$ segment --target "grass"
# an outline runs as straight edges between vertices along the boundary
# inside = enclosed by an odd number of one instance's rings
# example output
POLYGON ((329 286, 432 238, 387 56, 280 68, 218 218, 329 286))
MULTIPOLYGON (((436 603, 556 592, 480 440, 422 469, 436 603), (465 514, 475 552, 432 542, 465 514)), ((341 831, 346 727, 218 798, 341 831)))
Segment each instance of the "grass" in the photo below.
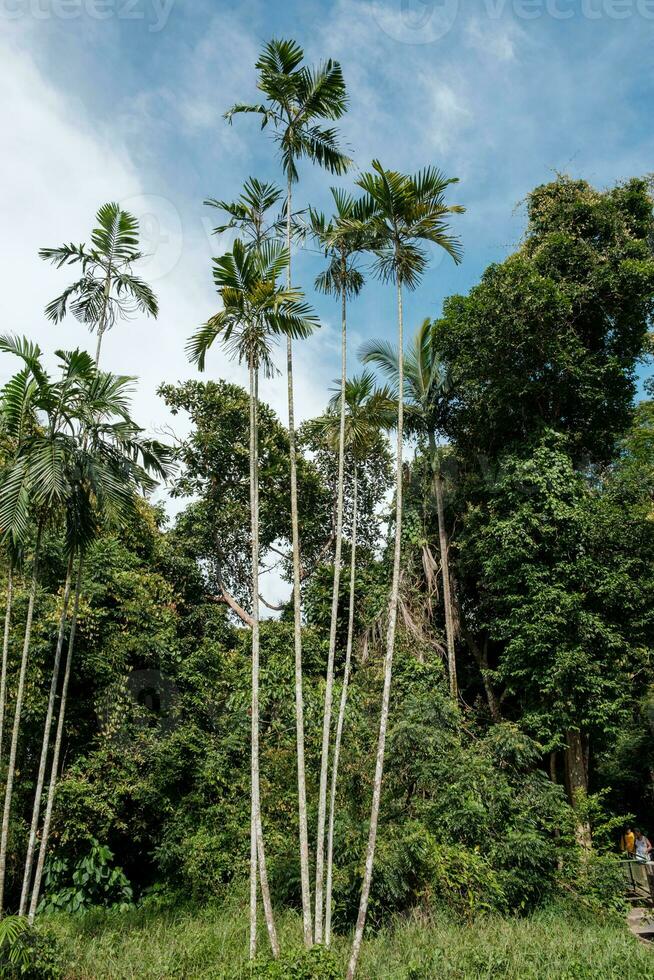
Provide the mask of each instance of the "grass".
MULTIPOLYGON (((487 918, 469 926, 443 916, 400 921, 365 942, 358 976, 364 980, 421 980, 432 977, 447 980, 470 980, 479 978, 520 980, 654 980, 654 951, 633 938, 620 919, 594 920, 579 918, 572 910, 560 909, 544 911, 524 919, 487 918)), ((228 905, 192 911, 141 911, 89 915, 80 919, 57 917, 48 921, 62 943, 68 962, 67 980, 158 980, 164 978, 211 980, 247 978, 247 911, 243 906, 228 905)), ((299 918, 291 913, 281 916, 278 923, 282 948, 300 945, 301 933, 299 918)), ((344 970, 348 949, 347 938, 340 938, 334 948, 344 970)), ((261 949, 266 949, 265 934, 261 935, 261 949)))

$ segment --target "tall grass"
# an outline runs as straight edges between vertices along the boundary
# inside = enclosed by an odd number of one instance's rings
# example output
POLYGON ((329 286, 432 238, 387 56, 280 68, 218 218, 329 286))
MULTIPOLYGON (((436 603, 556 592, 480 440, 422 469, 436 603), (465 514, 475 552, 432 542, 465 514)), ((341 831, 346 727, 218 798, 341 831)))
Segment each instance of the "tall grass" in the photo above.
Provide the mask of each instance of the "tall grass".
MULTIPOLYGON (((483 978, 525 980, 654 980, 654 951, 635 940, 620 919, 594 920, 577 916, 569 907, 544 911, 526 919, 486 918, 471 926, 440 915, 403 920, 366 941, 361 959, 359 976, 368 980, 421 980, 430 977, 461 980, 483 978)), ((68 980, 156 980, 167 978, 215 980, 250 976, 247 961, 248 917, 245 905, 234 903, 203 910, 154 910, 89 915, 80 919, 54 917, 48 921, 62 943, 69 965, 68 980)), ((300 916, 288 912, 279 918, 280 939, 283 947, 302 946, 302 929, 300 916)), ((349 939, 338 938, 333 949, 345 968, 349 939)), ((260 949, 266 949, 266 937, 262 929, 260 949)))

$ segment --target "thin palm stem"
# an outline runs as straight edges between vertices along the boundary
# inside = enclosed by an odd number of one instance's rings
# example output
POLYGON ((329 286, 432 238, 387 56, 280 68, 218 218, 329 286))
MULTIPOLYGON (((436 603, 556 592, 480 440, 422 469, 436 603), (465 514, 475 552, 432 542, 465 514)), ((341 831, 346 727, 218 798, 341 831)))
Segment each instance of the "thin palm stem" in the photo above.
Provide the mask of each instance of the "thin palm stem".
POLYGON ((258 715, 258 660, 259 638, 258 605, 258 549, 255 551, 256 539, 255 527, 256 519, 255 490, 256 472, 256 429, 254 379, 254 366, 250 364, 249 372, 250 388, 250 498, 251 524, 252 598, 252 611, 251 644, 252 656, 251 669, 252 673, 251 690, 251 841, 250 866, 250 959, 256 957, 257 937, 257 853, 258 835, 257 831, 258 805, 256 789, 258 782, 258 738, 259 734, 258 715))
MULTIPOLYGON (((441 559, 441 570, 443 585, 443 596, 448 664, 448 673, 450 696, 456 700, 458 696, 453 610, 449 566, 449 545, 444 515, 443 480, 440 474, 435 471, 433 480, 437 509, 437 518, 441 559)), ((433 463, 436 467, 436 445, 434 435, 432 431, 429 437, 433 463)))
MULTIPOLYGON (((313 940, 311 918, 311 901, 309 877, 309 856, 306 788, 303 687, 301 616, 301 577, 297 482, 296 442, 294 406, 292 340, 287 336, 287 373, 289 429, 289 441, 293 570, 294 644, 295 668, 295 692, 299 830, 301 883, 303 919, 304 946, 311 947, 313 940)), ((287 285, 291 288, 291 228, 292 182, 289 174, 287 186, 287 212, 286 241, 288 254, 287 285)))
POLYGON ((98 322, 97 333, 97 340, 95 362, 96 360, 96 367, 99 365, 102 341, 106 326, 107 311, 111 289, 111 262, 106 273, 104 292, 103 305, 101 316, 98 322))
POLYGON ((43 825, 28 917, 30 924, 34 921, 39 899, 42 878, 49 837, 63 735, 64 722, 74 649, 80 602, 83 561, 80 555, 78 566, 70 625, 70 629, 66 661, 60 699, 58 719, 50 771, 50 779, 43 825))
MULTIPOLYGON (((274 957, 279 956, 279 947, 273 915, 268 884, 261 816, 259 762, 259 686, 260 664, 259 575, 258 571, 259 553, 258 428, 258 397, 257 368, 251 362, 249 371, 250 375, 250 477, 252 564, 252 627, 251 631, 252 657, 251 751, 251 772, 252 812, 254 816, 256 836, 256 855, 251 854, 251 876, 254 872, 256 884, 257 864, 267 927, 274 957)), ((256 886, 254 892, 254 903, 250 910, 250 946, 251 956, 256 950, 256 886)), ((251 900, 253 892, 251 880, 250 888, 251 900)))
POLYGON ((62 601, 62 607, 59 619, 59 626, 43 735, 42 744, 33 809, 19 908, 19 916, 25 915, 29 894, 40 813, 54 711, 58 685, 60 668, 72 581, 73 569, 73 553, 69 557, 62 601))
POLYGON ((344 266, 346 258, 341 255, 342 286, 341 293, 342 333, 341 338, 341 386, 338 467, 336 528, 332 601, 324 704, 317 837, 316 848, 315 917, 314 929, 316 943, 322 942, 324 909, 323 898, 323 887, 327 793, 334 676, 334 668, 340 583, 342 544, 345 433, 346 400, 345 395, 346 378, 347 318, 344 266))
POLYGON ((333 849, 338 773, 342 737, 347 701, 353 643, 356 566, 358 487, 356 463, 353 481, 353 507, 350 572, 348 629, 342 688, 335 737, 332 771, 328 832, 325 910, 325 945, 329 947, 331 940, 332 896, 333 872, 333 849))
POLYGON ((2 663, 0 677, 0 762, 2 758, 2 747, 4 728, 4 722, 6 702, 6 687, 9 643, 10 637, 11 618, 13 595, 13 565, 10 560, 8 572, 7 585, 7 594, 5 610, 2 656, 2 663))
POLYGON ((381 796, 385 748, 390 702, 393 657, 394 652, 399 591, 402 529, 403 396, 404 382, 403 351, 403 319, 402 286, 398 279, 397 288, 398 326, 398 398, 397 421, 396 519, 391 593, 389 604, 382 701, 371 810, 371 814, 363 883, 351 954, 345 980, 352 980, 355 974, 362 943, 372 878, 381 796))
POLYGON ((249 960, 255 960, 257 949, 257 885, 258 881, 257 864, 257 826, 254 793, 251 793, 251 815, 250 838, 250 891, 249 914, 250 918, 249 925, 250 930, 249 939, 249 960))
POLYGON ((17 688, 12 735, 8 764, 0 842, 0 917, 4 909, 4 891, 11 805, 16 764, 16 760, 24 693, 26 673, 30 647, 34 608, 38 583, 40 552, 44 520, 40 519, 33 558, 32 574, 19 676, 17 688))

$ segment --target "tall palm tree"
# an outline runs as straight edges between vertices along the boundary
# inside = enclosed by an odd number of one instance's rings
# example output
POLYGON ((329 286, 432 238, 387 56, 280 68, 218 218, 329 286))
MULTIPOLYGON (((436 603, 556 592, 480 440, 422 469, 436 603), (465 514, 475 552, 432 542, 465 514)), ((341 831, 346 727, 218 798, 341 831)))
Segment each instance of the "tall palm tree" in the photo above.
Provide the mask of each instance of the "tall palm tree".
POLYGON ((67 488, 66 473, 74 443, 69 430, 80 404, 80 380, 94 363, 88 354, 77 351, 62 359, 61 377, 53 382, 40 364, 40 350, 25 339, 0 337, 0 350, 20 357, 30 374, 32 383, 23 388, 29 400, 8 410, 33 418, 35 424, 23 435, 0 488, 0 522, 5 538, 15 543, 28 540, 32 515, 37 514, 36 539, 33 552, 31 581, 8 764, 0 841, 0 915, 3 907, 7 847, 17 749, 38 579, 40 549, 43 531, 47 520, 65 503, 67 488))
POLYGON ((319 291, 337 296, 341 305, 341 378, 338 443, 338 464, 333 588, 324 704, 316 847, 314 939, 318 943, 322 942, 324 918, 323 888, 327 789, 332 710, 335 654, 341 567, 343 512, 343 488, 345 445, 347 354, 347 300, 359 294, 364 284, 363 276, 356 264, 356 256, 365 246, 365 238, 348 224, 355 216, 355 199, 342 190, 331 188, 335 214, 328 221, 322 213, 310 208, 308 232, 324 251, 328 261, 327 268, 316 278, 315 285, 319 291))
POLYGON ((268 887, 261 815, 259 763, 259 655, 260 651, 258 581, 259 552, 258 437, 258 377, 260 369, 269 375, 275 372, 270 349, 273 337, 305 338, 318 325, 316 317, 302 298, 301 292, 291 286, 282 287, 277 283, 288 263, 288 251, 275 241, 264 243, 261 247, 249 249, 237 238, 231 253, 214 260, 214 280, 224 307, 192 337, 187 347, 190 359, 204 369, 206 352, 216 339, 221 340, 229 355, 247 363, 249 375, 250 431, 250 485, 252 564, 252 691, 251 718, 251 795, 250 916, 250 958, 256 955, 257 869, 261 886, 265 914, 273 955, 278 956, 279 948, 268 887))
MULTIPOLYGON (((78 553, 78 563, 68 646, 50 774, 47 800, 29 911, 30 923, 34 920, 39 898, 58 774, 81 591, 81 580, 84 556, 98 532, 100 521, 121 527, 133 512, 137 494, 154 489, 157 479, 166 479, 171 469, 171 453, 168 447, 144 438, 128 412, 131 379, 95 371, 93 364, 78 415, 75 436, 78 449, 69 471, 69 495, 67 503, 66 547, 71 558, 78 553)), ((21 915, 25 909, 29 889, 45 770, 59 668, 59 661, 55 658, 50 698, 44 730, 42 750, 21 899, 21 915)))
POLYGON ((11 628, 11 621, 13 594, 13 578, 16 564, 10 555, 8 559, 7 572, 6 598, 3 634, 2 657, 0 671, 0 762, 2 758, 2 743, 4 731, 4 721, 6 701, 6 687, 9 644, 11 628))
MULTIPOLYGON (((440 423, 443 398, 448 386, 447 368, 439 358, 433 343, 432 322, 426 318, 418 329, 409 350, 404 352, 404 400, 405 426, 409 431, 427 436, 430 451, 433 487, 436 502, 443 588, 444 613, 447 645, 449 686, 451 697, 456 699, 458 692, 455 647, 454 622, 449 568, 448 537, 444 519, 444 481, 436 438, 440 423)), ((396 389, 399 369, 398 350, 393 344, 382 341, 371 341, 363 345, 360 352, 363 362, 377 365, 396 389)))
MULTIPOLYGON (((253 113, 261 117, 261 127, 271 126, 279 151, 287 185, 286 210, 287 285, 291 286, 292 186, 298 181, 297 160, 305 158, 335 174, 344 174, 351 162, 339 147, 337 130, 323 124, 325 120, 338 120, 346 112, 348 100, 340 63, 330 59, 315 69, 303 64, 304 52, 294 40, 274 39, 265 45, 255 66, 258 72, 257 85, 266 102, 253 104, 237 103, 225 115, 230 124, 236 114, 253 113)), ((293 578, 296 726, 300 855, 304 942, 309 947, 312 942, 311 909, 304 750, 304 719, 302 685, 301 574, 297 489, 297 457, 294 400, 292 341, 290 335, 287 339, 287 383, 289 420, 293 578)))
POLYGON ((103 501, 104 509, 116 514, 131 511, 134 498, 132 487, 136 485, 140 471, 126 472, 121 453, 127 453, 129 458, 141 449, 140 432, 128 414, 129 399, 132 391, 132 378, 98 374, 95 365, 89 358, 87 369, 81 380, 80 401, 76 417, 70 419, 72 440, 66 472, 67 489, 64 502, 65 520, 65 547, 68 558, 48 702, 45 721, 19 909, 19 915, 23 915, 27 907, 50 741, 75 559, 86 551, 97 530, 97 503, 103 501))
POLYGON ((384 666, 384 679, 368 841, 360 902, 351 954, 347 970, 348 980, 354 977, 363 936, 373 869, 381 793, 386 735, 387 730, 399 592, 402 522, 402 471, 404 387, 403 344, 403 289, 416 289, 426 268, 428 259, 425 245, 432 243, 443 249, 458 263, 461 259, 460 242, 451 234, 447 220, 450 214, 462 212, 462 207, 446 205, 444 195, 446 188, 456 180, 446 178, 435 168, 427 168, 412 177, 384 169, 378 161, 373 161, 373 169, 356 180, 365 193, 359 216, 353 224, 355 228, 368 230, 374 240, 374 270, 380 279, 395 284, 397 297, 398 345, 398 377, 395 540, 384 666))
POLYGON ((390 389, 376 387, 374 376, 369 371, 346 381, 344 389, 332 398, 328 411, 312 423, 311 430, 339 453, 342 439, 345 445, 345 450, 352 467, 352 517, 350 566, 348 627, 341 694, 336 727, 332 766, 327 843, 324 944, 330 945, 331 933, 334 825, 340 751, 347 701, 353 643, 356 570, 358 502, 358 470, 361 463, 374 449, 380 438, 380 430, 391 425, 396 412, 390 389), (346 407, 345 423, 343 436, 341 419, 343 402, 346 407))
MULTIPOLYGON (((40 250, 40 257, 60 267, 65 264, 81 264, 82 276, 46 307, 46 316, 55 322, 62 320, 69 308, 76 318, 97 332, 95 365, 88 365, 83 403, 85 422, 79 433, 81 452, 88 450, 89 426, 93 427, 97 438, 97 420, 91 412, 98 412, 98 419, 122 413, 122 424, 127 427, 122 436, 132 443, 136 431, 128 413, 128 379, 97 374, 103 336, 119 317, 124 320, 136 311, 157 317, 158 302, 150 287, 132 273, 132 265, 144 256, 139 247, 139 222, 115 202, 102 205, 96 215, 98 226, 91 232, 92 248, 74 244, 40 250)), ((68 524, 69 557, 42 748, 20 904, 20 914, 24 914, 29 890, 47 756, 72 579, 73 563, 76 550, 79 555, 64 686, 66 690, 73 652, 82 581, 83 554, 91 539, 75 541, 75 520, 81 532, 80 518, 91 518, 91 511, 81 509, 68 524)), ((149 468, 162 473, 166 462, 166 450, 157 443, 140 440, 131 446, 136 457, 144 452, 149 468)), ((60 703, 57 743, 62 739, 66 697, 64 693, 60 703)), ((70 503, 76 498, 79 507, 84 499, 77 473, 78 485, 71 489, 70 503)), ((57 769, 54 764, 49 793, 54 794, 57 769)), ((125 506, 131 499, 127 482, 123 488, 125 506)), ((35 889, 38 898, 42 860, 35 889)))
MULTIPOLYGON (((26 433, 35 420, 31 397, 34 392, 34 385, 29 368, 25 367, 7 382, 0 396, 0 420, 2 428, 3 440, 6 444, 6 466, 14 458, 26 433)), ((24 541, 10 537, 6 542, 7 564, 7 590, 3 634, 2 661, 0 673, 0 760, 2 756, 6 702, 6 690, 14 579, 15 574, 20 565, 24 541)), ((39 356, 40 352, 37 346, 32 349, 39 356)))
POLYGON ((158 309, 157 300, 149 285, 133 273, 132 266, 144 256, 139 247, 139 223, 132 214, 122 209, 118 203, 110 202, 101 206, 96 215, 97 226, 91 232, 91 246, 71 243, 52 248, 41 248, 39 256, 59 268, 65 265, 80 265, 82 276, 65 289, 63 293, 48 304, 45 311, 48 318, 56 323, 62 320, 69 309, 77 319, 97 333, 96 363, 99 361, 103 336, 114 324, 117 318, 125 318, 136 312, 157 317, 158 309))

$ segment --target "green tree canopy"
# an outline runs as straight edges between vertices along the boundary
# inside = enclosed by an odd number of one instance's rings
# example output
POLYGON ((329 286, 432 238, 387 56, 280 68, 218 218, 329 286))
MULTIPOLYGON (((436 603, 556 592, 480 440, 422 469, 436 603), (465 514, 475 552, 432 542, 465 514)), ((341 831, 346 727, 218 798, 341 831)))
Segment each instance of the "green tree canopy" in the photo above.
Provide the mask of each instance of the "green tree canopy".
POLYGON ((434 342, 451 372, 451 396, 447 431, 465 453, 495 456, 511 445, 549 427, 566 434, 575 458, 606 461, 629 423, 638 362, 645 356, 654 310, 654 220, 650 185, 644 179, 634 179, 607 191, 597 191, 584 181, 561 178, 535 189, 527 198, 528 228, 522 247, 502 263, 491 265, 467 296, 454 296, 446 301, 442 317, 435 323, 434 342))

